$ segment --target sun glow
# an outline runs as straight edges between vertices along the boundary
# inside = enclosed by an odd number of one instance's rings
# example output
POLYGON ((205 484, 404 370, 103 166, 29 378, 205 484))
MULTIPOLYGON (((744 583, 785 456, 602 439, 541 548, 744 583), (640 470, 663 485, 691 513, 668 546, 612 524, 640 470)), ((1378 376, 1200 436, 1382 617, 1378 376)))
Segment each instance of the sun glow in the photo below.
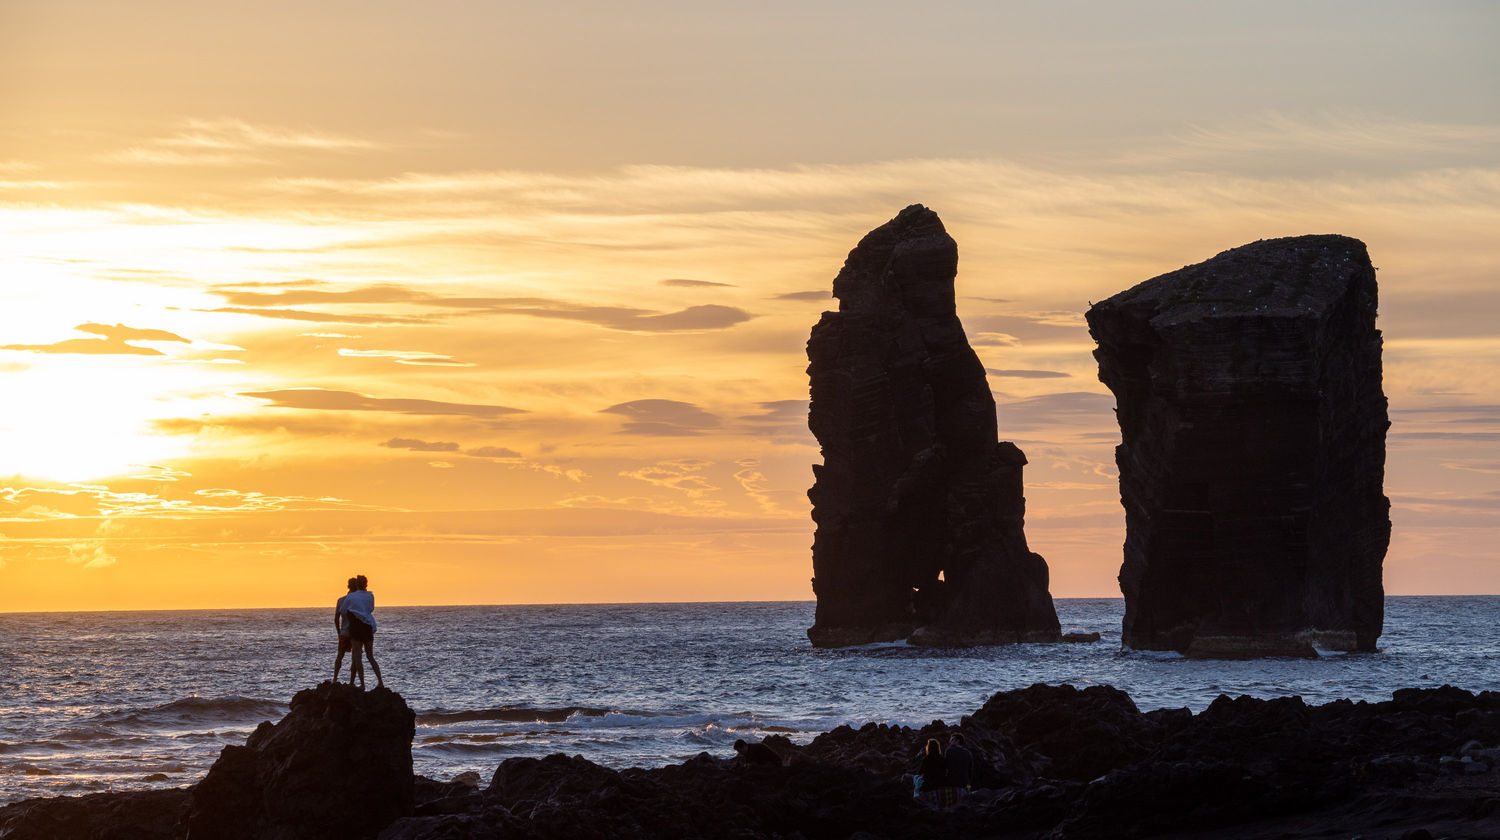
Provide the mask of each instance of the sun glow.
POLYGON ((57 481, 94 480, 141 471, 141 467, 186 454, 184 439, 153 435, 148 422, 174 413, 163 397, 168 375, 165 359, 105 358, 82 356, 56 356, 30 358, 22 371, 11 371, 7 377, 7 400, 11 409, 0 415, 0 463, 5 464, 7 473, 57 481))

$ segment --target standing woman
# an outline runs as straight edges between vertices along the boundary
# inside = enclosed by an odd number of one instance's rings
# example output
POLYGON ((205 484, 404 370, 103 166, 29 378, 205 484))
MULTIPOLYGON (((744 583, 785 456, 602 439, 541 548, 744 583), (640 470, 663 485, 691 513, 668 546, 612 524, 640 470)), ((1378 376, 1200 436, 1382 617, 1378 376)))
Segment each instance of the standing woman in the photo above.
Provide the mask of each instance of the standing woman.
POLYGON ((366 687, 361 652, 367 657, 377 678, 377 688, 384 687, 380 669, 373 654, 373 640, 376 624, 373 614, 374 602, 373 594, 367 590, 367 577, 359 575, 354 579, 356 587, 343 598, 343 606, 346 631, 352 643, 351 685, 357 676, 362 689, 366 687))
MULTIPOLYGON (((337 599, 334 620, 338 643, 333 681, 337 683, 345 654, 350 651, 352 643, 347 630, 343 623, 345 619, 345 606, 346 595, 337 599)), ((350 593, 357 589, 357 579, 352 577, 347 580, 347 588, 350 593)), ((353 666, 351 666, 351 676, 353 672, 353 666)))

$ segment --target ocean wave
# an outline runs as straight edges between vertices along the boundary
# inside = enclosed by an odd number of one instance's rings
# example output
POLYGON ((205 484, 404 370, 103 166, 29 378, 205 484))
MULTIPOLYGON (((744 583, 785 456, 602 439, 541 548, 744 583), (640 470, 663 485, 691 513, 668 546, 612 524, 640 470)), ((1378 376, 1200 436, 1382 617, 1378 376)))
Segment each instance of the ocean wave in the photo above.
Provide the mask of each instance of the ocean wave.
POLYGON ((87 725, 89 726, 73 727, 60 731, 49 741, 32 742, 38 745, 44 745, 53 742, 105 742, 138 740, 124 735, 116 730, 104 725, 87 725))
POLYGON ((542 729, 544 730, 526 730, 483 733, 465 733, 430 735, 418 738, 413 742, 419 746, 447 743, 467 742, 472 743, 491 743, 507 739, 531 739, 544 736, 551 737, 575 737, 581 733, 569 730, 542 729))
POLYGON ((413 748, 414 757, 424 753, 434 753, 444 755, 493 755, 518 751, 517 747, 509 744, 496 741, 477 743, 462 741, 453 741, 444 743, 426 744, 413 748))
POLYGON ((16 774, 32 776, 52 776, 57 775, 54 771, 32 764, 24 762, 18 762, 14 763, 0 763, 0 773, 16 774))
POLYGON ((231 724, 248 725, 261 721, 279 719, 288 712, 286 703, 242 696, 200 697, 196 695, 141 709, 112 711, 97 715, 91 720, 109 727, 136 728, 187 728, 205 725, 231 724))
POLYGON ((589 717, 603 717, 611 713, 609 709, 573 706, 552 709, 515 706, 508 706, 495 709, 469 710, 450 712, 435 711, 418 714, 416 720, 417 725, 433 726, 475 721, 496 721, 522 723, 560 723, 576 716, 589 717))

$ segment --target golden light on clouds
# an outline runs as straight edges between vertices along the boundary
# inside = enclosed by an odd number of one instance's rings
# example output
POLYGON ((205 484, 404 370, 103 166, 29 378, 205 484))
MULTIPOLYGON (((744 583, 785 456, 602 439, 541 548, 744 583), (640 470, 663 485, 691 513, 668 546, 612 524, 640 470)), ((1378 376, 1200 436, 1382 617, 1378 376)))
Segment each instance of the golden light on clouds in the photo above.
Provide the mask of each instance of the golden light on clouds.
MULTIPOLYGON (((410 40, 412 11, 374 11, 360 37, 313 9, 285 37, 337 44, 338 60, 298 52, 270 76, 249 75, 255 45, 230 37, 221 55, 161 53, 157 62, 115 62, 119 77, 51 76, 46 97, 14 90, 0 167, 0 385, 0 610, 323 604, 330 585, 360 569, 395 603, 435 603, 809 598, 811 525, 805 493, 818 450, 806 428, 805 342, 844 256, 862 234, 913 201, 937 209, 960 245, 959 312, 996 391, 1001 432, 1028 453, 1028 537, 1051 565, 1054 595, 1115 595, 1123 525, 1114 474, 1112 400, 1098 381, 1082 314, 1091 300, 1253 239, 1334 231, 1364 239, 1379 269, 1393 425, 1388 480, 1397 534, 1386 569, 1392 592, 1500 592, 1494 516, 1500 445, 1500 339, 1493 323, 1500 266, 1500 125, 1467 109, 1494 92, 1461 83, 1492 51, 1422 39, 1429 71, 1468 95, 1445 108, 1364 101, 1332 109, 1299 101, 1307 84, 1343 85, 1334 75, 1286 80, 1281 103, 1259 99, 1266 71, 1226 57, 1215 79, 1247 100, 1234 110, 1195 96, 1180 64, 1200 49, 1122 19, 1113 33, 1084 35, 1038 10, 950 9, 975 27, 883 29, 923 57, 902 80, 844 44, 844 70, 818 63, 796 28, 721 31, 718 54, 652 29, 633 47, 580 20, 553 27, 548 9, 519 10, 500 32, 589 39, 595 57, 574 65, 548 58, 541 40, 506 53, 469 32, 495 10, 461 4, 472 15, 432 24, 431 42, 410 40), (1164 97, 1151 124, 1104 94, 1123 75, 1147 74, 1200 107, 1170 114, 1164 97), (840 79, 847 109, 769 69, 761 88, 737 69, 773 42, 811 79, 840 79), (1027 46, 1025 33, 1048 33, 1100 90, 1082 89, 1027 46), (636 59, 645 54, 694 58, 702 73, 660 78, 636 59), (1137 57, 1126 69, 1101 64, 1087 37, 1137 57), (554 71, 513 86, 522 52, 554 71), (426 59, 394 74, 382 45, 426 59), (705 115, 710 90, 744 111, 705 115), (901 129, 903 109, 928 116, 928 131, 901 129), (630 80, 633 112, 604 91, 630 80), (447 57, 466 56, 485 72, 458 73, 447 57), (853 65, 886 82, 877 88, 846 74, 853 65), (296 65, 298 84, 268 83, 296 65), (950 98, 928 95, 940 75, 950 98)), ((91 45, 99 61, 118 48, 108 9, 74 23, 41 4, 24 4, 6 62, 50 67, 61 44, 91 45)), ((1369 39, 1398 39, 1402 15, 1383 10, 1369 39)), ((161 24, 189 35, 214 16, 200 9, 161 24)), ((1303 34, 1273 30, 1265 37, 1299 51, 1303 34)), ((673 24, 689 29, 717 18, 703 9, 673 24)), ((216 25, 260 31, 228 10, 216 25)), ((837 21, 809 10, 804 34, 837 21)))

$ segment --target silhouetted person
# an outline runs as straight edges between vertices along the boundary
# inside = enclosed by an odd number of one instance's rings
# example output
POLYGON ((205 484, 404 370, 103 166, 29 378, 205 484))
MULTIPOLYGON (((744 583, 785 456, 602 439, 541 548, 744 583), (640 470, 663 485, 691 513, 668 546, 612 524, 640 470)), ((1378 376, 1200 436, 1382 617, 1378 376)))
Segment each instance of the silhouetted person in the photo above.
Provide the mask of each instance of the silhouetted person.
POLYGON ((783 763, 781 757, 773 750, 762 742, 748 743, 742 739, 737 739, 733 745, 739 759, 747 764, 758 764, 779 766, 783 763))
MULTIPOLYGON (((347 595, 339 598, 336 602, 334 621, 338 641, 338 645, 333 680, 337 683, 345 654, 351 650, 352 642, 343 623, 344 617, 344 606, 347 595)), ((353 592, 357 587, 357 579, 352 577, 347 582, 349 592, 353 592)), ((353 666, 351 664, 351 675, 353 666)))
POLYGON ((973 758, 971 752, 966 748, 964 736, 955 732, 950 738, 949 745, 945 757, 949 785, 966 791, 970 789, 972 782, 972 774, 973 758))
POLYGON ((355 587, 343 599, 344 626, 352 644, 351 685, 358 678, 361 688, 366 687, 361 653, 367 658, 377 678, 377 687, 383 687, 383 678, 373 653, 373 637, 376 627, 374 616, 374 598, 367 588, 367 579, 363 574, 355 577, 355 587))
POLYGON ((928 740, 924 748, 924 753, 918 773, 922 781, 918 792, 934 792, 949 785, 946 761, 939 741, 934 738, 928 740))

